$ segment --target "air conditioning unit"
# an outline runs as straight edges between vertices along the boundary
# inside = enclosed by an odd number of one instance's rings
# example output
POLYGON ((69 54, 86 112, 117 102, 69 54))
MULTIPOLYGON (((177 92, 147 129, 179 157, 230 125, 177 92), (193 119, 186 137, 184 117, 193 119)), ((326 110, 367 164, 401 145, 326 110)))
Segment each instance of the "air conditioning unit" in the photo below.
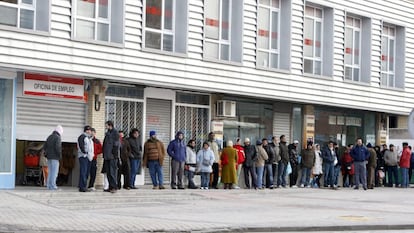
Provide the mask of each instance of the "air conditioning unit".
POLYGON ((236 117, 236 102, 234 101, 223 100, 219 100, 216 105, 217 109, 216 108, 217 116, 220 117, 236 117))

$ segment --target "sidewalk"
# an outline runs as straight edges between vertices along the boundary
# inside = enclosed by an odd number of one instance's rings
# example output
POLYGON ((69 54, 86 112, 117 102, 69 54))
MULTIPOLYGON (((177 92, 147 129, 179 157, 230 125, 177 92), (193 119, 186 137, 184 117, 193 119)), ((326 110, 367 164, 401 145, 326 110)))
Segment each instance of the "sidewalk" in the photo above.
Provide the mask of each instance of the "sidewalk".
POLYGON ((326 231, 359 230, 389 230, 414 229, 414 189, 386 188, 378 188, 370 191, 345 189, 336 190, 320 189, 303 189, 245 190, 155 190, 146 187, 136 190, 121 190, 114 194, 98 191, 86 193, 79 193, 76 188, 64 188, 59 191, 51 191, 38 187, 18 187, 14 190, 0 190, 0 232, 200 232, 267 231, 326 231))

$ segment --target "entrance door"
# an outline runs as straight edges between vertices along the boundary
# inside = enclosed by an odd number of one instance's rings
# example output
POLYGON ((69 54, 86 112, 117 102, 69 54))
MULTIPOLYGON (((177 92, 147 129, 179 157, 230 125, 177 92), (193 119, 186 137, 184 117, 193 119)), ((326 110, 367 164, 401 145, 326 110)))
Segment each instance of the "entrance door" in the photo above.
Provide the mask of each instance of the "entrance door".
MULTIPOLYGON (((146 104, 146 117, 145 138, 147 139, 149 136, 149 131, 153 130, 156 131, 157 138, 163 143, 166 149, 172 137, 172 113, 173 98, 175 98, 175 92, 168 90, 159 89, 153 88, 145 88, 146 104)), ((170 168, 170 159, 168 155, 165 156, 163 167, 164 183, 166 184, 170 182, 171 173, 170 168)), ((145 184, 151 184, 151 178, 149 175, 148 168, 145 171, 145 184)))

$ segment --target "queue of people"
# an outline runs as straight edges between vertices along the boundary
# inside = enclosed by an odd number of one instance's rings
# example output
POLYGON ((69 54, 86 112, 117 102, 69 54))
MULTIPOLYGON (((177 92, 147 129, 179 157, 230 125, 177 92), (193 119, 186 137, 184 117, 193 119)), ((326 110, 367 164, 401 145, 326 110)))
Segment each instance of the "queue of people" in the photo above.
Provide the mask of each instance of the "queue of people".
MULTIPOLYGON (((149 137, 142 147, 139 130, 135 128, 131 130, 128 137, 124 137, 123 131, 119 131, 114 128, 113 122, 107 121, 105 125, 107 130, 102 144, 95 136, 96 131, 88 125, 84 127, 84 132, 78 137, 78 156, 80 168, 79 175, 79 192, 93 191, 97 172, 97 156, 103 154, 104 191, 114 193, 121 188, 121 173, 124 178, 122 188, 129 190, 138 188, 135 184, 135 178, 141 166, 148 169, 154 189, 165 189, 163 173, 164 160, 167 155, 171 157, 170 164, 172 173, 170 185, 171 189, 218 189, 221 182, 224 189, 230 189, 243 187, 247 189, 268 189, 292 187, 311 188, 325 188, 338 189, 338 180, 341 172, 343 187, 361 188, 365 190, 382 186, 408 188, 414 166, 414 153, 408 143, 402 143, 403 149, 400 155, 393 144, 373 147, 370 143, 364 145, 361 138, 357 139, 355 145, 351 144, 341 149, 335 142, 329 141, 327 146, 321 149, 320 145, 308 141, 305 148, 299 153, 299 141, 295 140, 288 145, 284 134, 279 137, 279 143, 275 135, 270 141, 266 138, 259 140, 253 145, 249 138, 245 138, 242 146, 242 139, 237 138, 234 143, 230 140, 226 141, 226 146, 221 150, 213 132, 209 133, 208 140, 203 143, 201 149, 196 151, 196 141, 192 139, 185 143, 183 133, 178 131, 174 140, 169 143, 167 147, 158 139, 155 131, 149 131, 149 137), (201 178, 200 186, 196 185, 194 178, 197 173, 201 178), (244 179, 244 185, 239 184, 240 177, 244 179), (188 183, 184 183, 184 176, 188 183), (285 180, 289 176, 289 183, 285 180)), ((45 143, 45 154, 48 159, 49 171, 47 186, 49 190, 56 190, 55 160, 59 161, 60 137, 63 132, 62 126, 58 126, 45 143)))

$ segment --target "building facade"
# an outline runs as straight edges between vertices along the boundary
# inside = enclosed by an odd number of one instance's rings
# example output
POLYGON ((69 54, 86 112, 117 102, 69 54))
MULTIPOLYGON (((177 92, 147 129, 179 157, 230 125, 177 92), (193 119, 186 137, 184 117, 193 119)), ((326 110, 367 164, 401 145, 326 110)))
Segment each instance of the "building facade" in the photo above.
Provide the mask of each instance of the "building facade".
MULTIPOLYGON (((71 161, 76 149, 76 139, 86 123, 97 129, 99 138, 104 139, 104 121, 113 119, 116 128, 128 131, 135 126, 142 131, 142 142, 147 138, 149 130, 156 130, 159 138, 167 145, 177 130, 182 130, 187 140, 195 138, 200 146, 209 131, 214 131, 220 141, 248 137, 254 140, 285 133, 289 141, 300 139, 302 146, 309 140, 323 144, 330 140, 337 141, 339 145, 346 145, 361 136, 365 141, 377 144, 388 142, 390 119, 408 116, 414 106, 414 15, 414 2, 406 0, 355 1, 309 0, 83 0, 0 0, 0 157, 0 188, 14 188, 26 174, 23 162, 24 149, 31 142, 43 142, 58 123, 63 126, 64 155, 67 159, 60 171, 64 183, 75 186, 77 165, 71 161)), ((149 181, 143 169, 139 175, 138 183, 149 181)), ((169 166, 164 166, 167 178, 169 174, 169 166)))

